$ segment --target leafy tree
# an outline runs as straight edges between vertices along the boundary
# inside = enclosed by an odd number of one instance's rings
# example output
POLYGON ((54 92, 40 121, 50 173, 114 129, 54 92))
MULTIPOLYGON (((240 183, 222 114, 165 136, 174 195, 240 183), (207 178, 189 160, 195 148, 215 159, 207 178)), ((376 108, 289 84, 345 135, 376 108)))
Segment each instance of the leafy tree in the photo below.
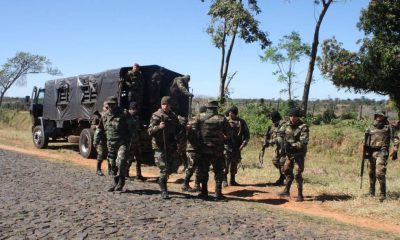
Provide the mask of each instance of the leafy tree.
POLYGON ((308 70, 304 85, 304 88, 302 102, 302 107, 304 111, 305 114, 307 114, 307 110, 310 87, 312 82, 313 77, 313 73, 315 65, 317 54, 319 42, 319 30, 325 15, 330 6, 334 0, 314 0, 314 5, 318 5, 322 3, 322 8, 315 26, 313 41, 312 45, 308 70))
POLYGON ((336 86, 349 89, 359 93, 373 92, 384 95, 389 95, 391 99, 395 102, 397 108, 400 109, 400 8, 400 1, 396 0, 371 0, 368 8, 363 10, 358 25, 359 29, 365 31, 365 36, 361 42, 362 44, 358 52, 351 52, 342 48, 342 44, 338 42, 335 38, 323 41, 323 53, 319 62, 319 66, 324 76, 332 81, 336 86))
POLYGON ((290 35, 285 35, 279 42, 276 47, 270 47, 265 50, 264 56, 260 56, 261 61, 265 62, 269 61, 276 65, 278 69, 273 74, 278 76, 278 82, 285 83, 285 88, 282 89, 281 92, 288 92, 288 100, 291 101, 293 97, 293 89, 294 81, 296 74, 294 71, 295 65, 300 61, 302 56, 309 54, 310 50, 310 46, 302 42, 299 33, 293 31, 290 35))
MULTIPOLYGON (((260 30, 259 23, 254 17, 262 11, 258 8, 257 0, 248 0, 247 5, 243 4, 242 0, 210 0, 211 4, 208 13, 211 19, 206 32, 211 36, 213 45, 217 48, 221 50, 221 58, 219 86, 219 98, 221 102, 224 102, 226 95, 226 91, 228 88, 227 78, 232 51, 237 37, 240 38, 246 43, 260 42, 262 50, 263 49, 271 44, 267 33, 260 30)), ((206 0, 200 0, 203 2, 206 0)))
POLYGON ((38 55, 31 54, 26 52, 18 52, 13 58, 9 58, 5 64, 3 64, 0 70, 0 106, 1 106, 4 96, 7 90, 11 88, 14 83, 18 82, 19 85, 26 85, 26 75, 33 73, 47 73, 53 75, 57 75, 62 73, 56 68, 52 68, 50 60, 46 57, 38 55))

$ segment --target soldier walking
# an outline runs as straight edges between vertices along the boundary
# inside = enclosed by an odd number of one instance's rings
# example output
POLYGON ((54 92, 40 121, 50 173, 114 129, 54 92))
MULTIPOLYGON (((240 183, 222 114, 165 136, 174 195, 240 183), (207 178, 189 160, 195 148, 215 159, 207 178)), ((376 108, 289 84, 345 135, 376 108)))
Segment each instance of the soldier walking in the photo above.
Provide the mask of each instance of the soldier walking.
POLYGON ((235 177, 237 173, 239 163, 241 162, 241 152, 247 144, 249 140, 250 136, 249 130, 246 122, 242 118, 238 117, 238 109, 235 105, 228 110, 228 115, 227 120, 231 128, 231 137, 225 144, 225 148, 224 152, 226 163, 224 173, 224 179, 223 183, 224 187, 228 186, 227 179, 228 173, 230 173, 230 178, 229 185, 233 186, 237 186, 239 185, 236 181, 235 177))
POLYGON ((199 163, 200 171, 201 193, 198 196, 202 198, 208 198, 208 190, 209 168, 212 163, 214 174, 214 178, 216 183, 215 194, 216 199, 224 199, 222 192, 223 171, 224 165, 224 157, 223 153, 224 149, 224 142, 230 138, 231 134, 229 123, 223 115, 218 114, 218 101, 209 101, 208 103, 206 112, 198 117, 198 121, 200 129, 200 133, 202 144, 202 158, 199 163))
POLYGON ((136 163, 136 175, 135 179, 141 181, 145 180, 141 172, 142 156, 140 140, 141 133, 144 129, 138 113, 138 107, 136 102, 131 102, 129 106, 128 113, 129 113, 128 120, 128 126, 130 134, 130 139, 128 151, 127 168, 127 173, 125 177, 130 178, 129 174, 129 170, 134 160, 136 163))
MULTIPOLYGON (((97 156, 97 161, 96 174, 100 176, 104 176, 104 175, 101 169, 101 166, 104 159, 107 159, 107 143, 105 134, 99 134, 98 130, 97 132, 96 130, 100 123, 101 118, 107 113, 108 109, 108 105, 106 101, 103 104, 102 108, 102 112, 98 114, 94 114, 91 124, 92 125, 91 127, 95 132, 93 145, 96 146, 97 156)), ((108 174, 111 175, 112 173, 110 164, 108 164, 108 174)))
POLYGON ((108 190, 109 192, 116 191, 122 191, 125 184, 126 165, 127 165, 126 155, 127 145, 129 142, 129 136, 127 120, 127 116, 122 109, 117 106, 117 98, 112 96, 107 98, 107 105, 109 109, 106 114, 104 114, 97 129, 97 136, 102 136, 100 135, 105 134, 107 140, 108 160, 111 166, 113 173, 114 177, 114 181, 108 190))
POLYGON ((303 192, 303 180, 302 173, 304 170, 304 162, 307 150, 307 147, 309 139, 309 129, 307 125, 299 119, 300 113, 298 108, 293 108, 289 110, 289 121, 285 123, 281 127, 278 132, 278 141, 281 145, 282 157, 286 156, 284 161, 282 170, 284 174, 286 179, 286 183, 285 188, 279 195, 280 196, 286 197, 290 196, 290 191, 291 185, 294 179, 296 179, 298 190, 298 194, 296 200, 298 202, 304 201, 303 192))
POLYGON ((365 143, 369 152, 368 166, 370 189, 369 187, 369 192, 370 196, 375 196, 375 190, 376 180, 378 180, 380 189, 380 195, 379 199, 382 203, 386 198, 386 174, 387 164, 391 133, 390 125, 384 112, 379 112, 374 115, 374 122, 367 128, 365 133, 369 136, 369 143, 365 143))
POLYGON ((168 199, 167 180, 170 174, 177 172, 179 165, 179 158, 177 154, 177 147, 176 136, 179 131, 179 122, 177 117, 171 109, 171 98, 168 96, 164 96, 161 100, 161 108, 154 112, 151 118, 148 130, 149 135, 152 137, 152 143, 155 161, 160 170, 159 182, 162 199, 168 199))

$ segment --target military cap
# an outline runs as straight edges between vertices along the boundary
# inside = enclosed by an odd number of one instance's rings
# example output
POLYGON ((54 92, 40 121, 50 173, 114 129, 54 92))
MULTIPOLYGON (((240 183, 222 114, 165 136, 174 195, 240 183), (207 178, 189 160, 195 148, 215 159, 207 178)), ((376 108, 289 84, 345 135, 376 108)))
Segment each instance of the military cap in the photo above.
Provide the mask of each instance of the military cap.
POLYGON ((139 68, 140 67, 138 63, 134 63, 133 67, 139 68))
POLYGON ((289 116, 295 116, 300 117, 300 110, 297 108, 291 108, 288 113, 289 116))
POLYGON ((269 115, 269 116, 273 122, 276 122, 282 119, 282 118, 279 112, 277 111, 272 111, 269 115))
POLYGON ((162 97, 161 101, 161 105, 166 104, 171 104, 171 97, 169 96, 166 96, 162 97))
POLYGON ((136 109, 137 107, 137 103, 135 102, 130 102, 129 107, 129 109, 136 109))
POLYGON ((236 115, 238 114, 238 108, 235 106, 231 106, 233 107, 229 108, 228 112, 232 112, 235 116, 236 115))
POLYGON ((207 107, 206 106, 202 106, 199 108, 199 112, 202 113, 206 112, 207 107))
POLYGON ((218 101, 214 100, 209 100, 207 106, 207 108, 218 108, 218 101))
POLYGON ((113 96, 108 96, 106 100, 108 104, 117 104, 118 100, 117 102, 117 97, 113 96))

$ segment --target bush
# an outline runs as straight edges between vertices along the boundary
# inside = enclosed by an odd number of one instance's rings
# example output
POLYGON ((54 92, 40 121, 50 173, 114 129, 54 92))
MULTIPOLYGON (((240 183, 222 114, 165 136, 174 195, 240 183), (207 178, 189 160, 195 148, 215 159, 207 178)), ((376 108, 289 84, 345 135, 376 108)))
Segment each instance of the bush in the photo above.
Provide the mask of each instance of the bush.
POLYGON ((357 115, 359 115, 355 112, 346 112, 348 113, 343 113, 340 117, 341 120, 357 120, 357 115))
POLYGON ((322 116, 323 120, 324 123, 329 124, 333 121, 332 120, 336 119, 338 117, 335 114, 334 110, 332 109, 328 109, 324 111, 322 116))

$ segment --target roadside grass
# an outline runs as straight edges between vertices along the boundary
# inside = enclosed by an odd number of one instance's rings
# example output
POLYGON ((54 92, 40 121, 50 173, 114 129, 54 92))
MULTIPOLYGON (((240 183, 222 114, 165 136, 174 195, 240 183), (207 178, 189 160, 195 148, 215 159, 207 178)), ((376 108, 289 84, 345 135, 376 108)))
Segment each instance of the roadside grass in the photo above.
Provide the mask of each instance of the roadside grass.
MULTIPOLYGON (((314 200, 320 201, 328 208, 351 215, 368 217, 400 225, 400 161, 389 160, 387 174, 387 191, 388 199, 381 204, 377 198, 371 198, 367 196, 369 187, 368 178, 368 171, 365 165, 362 190, 360 187, 360 168, 363 132, 368 123, 343 121, 334 125, 310 126, 310 139, 308 151, 305 163, 305 170, 303 174, 305 181, 304 190, 306 196, 312 196, 314 200)), ((258 168, 258 156, 262 143, 262 138, 253 137, 242 153, 244 171, 238 170, 238 182, 242 184, 263 184, 275 182, 279 176, 278 171, 272 164, 271 160, 273 148, 266 149, 264 160, 264 168, 258 168)), ((4 111, 0 109, 0 143, 20 147, 32 146, 29 112, 4 111)), ((52 149, 47 151, 56 151, 67 156, 78 149, 75 145, 63 143, 51 143, 52 149)), ((379 195, 379 188, 377 183, 377 192, 379 195)), ((294 190, 297 184, 293 183, 294 190)))

